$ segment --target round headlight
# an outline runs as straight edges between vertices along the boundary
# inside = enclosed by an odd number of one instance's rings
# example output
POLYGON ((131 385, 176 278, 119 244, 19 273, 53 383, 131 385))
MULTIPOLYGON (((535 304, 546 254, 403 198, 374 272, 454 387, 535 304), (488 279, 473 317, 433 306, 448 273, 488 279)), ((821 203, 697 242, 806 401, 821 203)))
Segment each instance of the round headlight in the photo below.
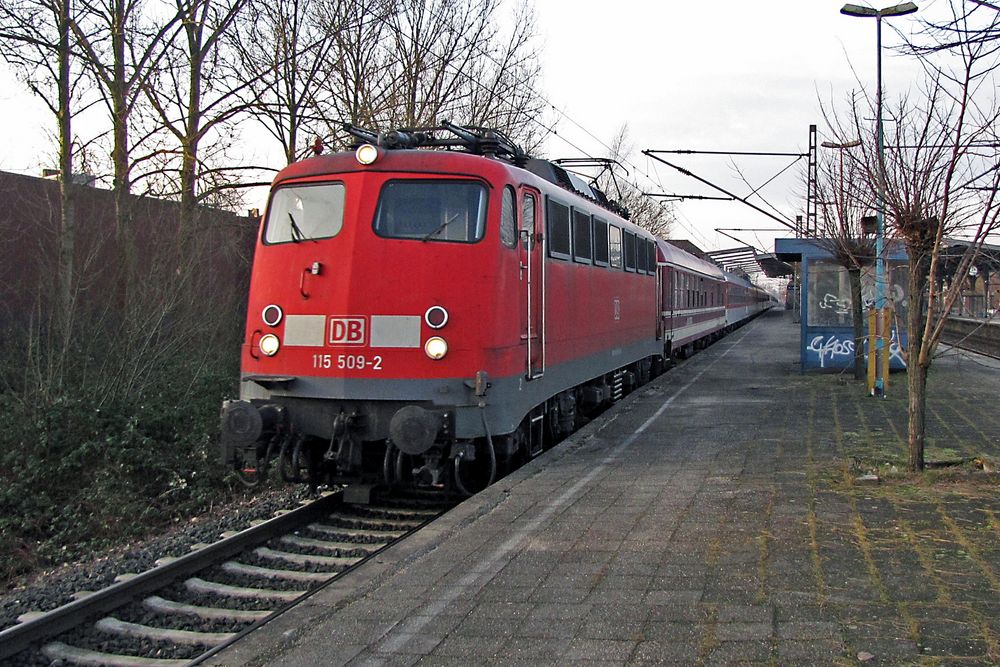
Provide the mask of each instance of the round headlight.
POLYGON ((259 350, 266 356, 272 356, 276 354, 280 347, 280 342, 278 337, 274 334, 267 334, 262 336, 259 342, 259 350))
POLYGON ((434 336, 430 338, 425 342, 424 349, 427 356, 434 360, 440 360, 447 354, 448 346, 446 342, 443 338, 434 336))
POLYGON ((270 304, 263 309, 262 314, 262 318, 265 324, 272 327, 277 326, 280 322, 283 316, 283 311, 278 305, 270 304))
POLYGON ((433 306, 425 312, 424 319, 428 326, 434 329, 439 329, 443 327, 447 324, 449 317, 447 310, 440 306, 433 306))
POLYGON ((356 151, 356 158, 359 163, 363 165, 370 165, 377 159, 379 154, 376 146, 369 144, 362 144, 356 151))

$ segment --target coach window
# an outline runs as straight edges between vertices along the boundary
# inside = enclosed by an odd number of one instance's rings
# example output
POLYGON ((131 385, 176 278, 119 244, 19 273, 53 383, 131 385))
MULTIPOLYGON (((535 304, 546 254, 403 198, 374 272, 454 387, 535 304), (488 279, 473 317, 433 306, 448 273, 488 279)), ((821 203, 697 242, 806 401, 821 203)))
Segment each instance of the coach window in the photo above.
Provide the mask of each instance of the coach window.
POLYGON ((511 248, 517 247, 517 229, 515 215, 515 195, 512 186, 506 186, 503 193, 502 200, 500 226, 500 239, 504 246, 511 248))
POLYGON ((570 211, 569 207, 550 198, 547 202, 547 220, 549 244, 549 255, 555 258, 570 260, 571 256, 570 211))
POLYGON ((387 182, 382 189, 375 215, 374 230, 378 236, 390 238, 471 243, 481 240, 485 229, 487 208, 487 189, 479 182, 439 180, 432 181, 412 180, 397 180, 387 182))
POLYGON ((646 261, 645 240, 637 236, 636 239, 636 271, 639 273, 646 273, 646 261))
POLYGON ((607 222, 595 217, 593 219, 593 244, 594 252, 593 254, 594 264, 601 266, 608 266, 609 262, 609 251, 608 234, 609 228, 607 222))
POLYGON ((297 243, 306 240, 314 240, 335 237, 343 227, 345 188, 344 184, 337 182, 318 185, 282 187, 275 191, 268 209, 268 217, 263 239, 265 244, 297 243))
POLYGON ((591 216, 587 213, 574 208, 572 213, 573 225, 573 249, 575 261, 588 264, 592 261, 592 227, 591 216))
POLYGON ((609 235, 609 258, 610 266, 618 269, 622 268, 622 229, 610 224, 608 229, 609 235))
POLYGON ((526 242, 528 251, 533 249, 535 241, 535 197, 530 194, 525 194, 522 203, 522 212, 521 231, 527 233, 527 238, 526 242))
POLYGON ((636 268, 635 253, 636 238, 633 232, 624 231, 624 266, 626 271, 635 271, 636 268))

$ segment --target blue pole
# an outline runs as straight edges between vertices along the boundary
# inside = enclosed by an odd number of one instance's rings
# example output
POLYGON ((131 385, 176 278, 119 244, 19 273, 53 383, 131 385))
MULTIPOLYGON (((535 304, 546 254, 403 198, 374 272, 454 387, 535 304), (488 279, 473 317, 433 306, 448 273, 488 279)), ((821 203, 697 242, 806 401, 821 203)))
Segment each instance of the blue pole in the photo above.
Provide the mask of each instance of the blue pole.
POLYGON ((886 284, 884 212, 885 202, 885 176, 882 85, 881 24, 882 17, 879 13, 876 17, 877 31, 877 133, 878 155, 878 183, 876 205, 876 266, 875 289, 876 327, 876 377, 874 391, 876 396, 885 397, 885 384, 882 372, 883 364, 883 357, 885 353, 882 329, 884 325, 882 316, 886 303, 886 284))

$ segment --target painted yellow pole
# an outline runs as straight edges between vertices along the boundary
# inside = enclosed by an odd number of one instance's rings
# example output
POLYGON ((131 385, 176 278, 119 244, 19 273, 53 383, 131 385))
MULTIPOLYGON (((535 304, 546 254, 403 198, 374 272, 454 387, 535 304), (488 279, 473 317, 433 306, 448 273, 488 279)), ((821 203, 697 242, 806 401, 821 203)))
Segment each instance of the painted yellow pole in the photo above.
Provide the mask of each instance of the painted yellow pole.
POLYGON ((871 396, 875 396, 876 366, 876 322, 877 312, 875 308, 871 307, 868 312, 868 324, 869 332, 868 336, 867 373, 867 383, 868 391, 871 396))

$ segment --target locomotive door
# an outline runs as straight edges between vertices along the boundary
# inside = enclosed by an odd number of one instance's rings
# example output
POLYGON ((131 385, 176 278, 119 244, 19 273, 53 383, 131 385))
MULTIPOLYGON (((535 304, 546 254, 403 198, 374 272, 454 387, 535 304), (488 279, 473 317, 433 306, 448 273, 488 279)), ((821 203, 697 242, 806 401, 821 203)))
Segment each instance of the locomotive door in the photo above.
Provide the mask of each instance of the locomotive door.
POLYGON ((664 336, 664 319, 662 315, 662 300, 664 292, 663 287, 666 270, 664 266, 658 264, 655 271, 655 283, 654 308, 656 315, 655 332, 656 330, 656 340, 663 340, 664 336))
POLYGON ((520 273, 522 289, 522 327, 521 338, 525 343, 526 369, 526 378, 530 380, 543 376, 545 366, 545 303, 544 236, 541 232, 541 219, 538 208, 541 199, 538 191, 522 188, 521 223, 519 248, 520 260, 520 273))

